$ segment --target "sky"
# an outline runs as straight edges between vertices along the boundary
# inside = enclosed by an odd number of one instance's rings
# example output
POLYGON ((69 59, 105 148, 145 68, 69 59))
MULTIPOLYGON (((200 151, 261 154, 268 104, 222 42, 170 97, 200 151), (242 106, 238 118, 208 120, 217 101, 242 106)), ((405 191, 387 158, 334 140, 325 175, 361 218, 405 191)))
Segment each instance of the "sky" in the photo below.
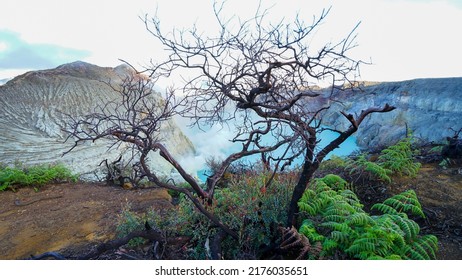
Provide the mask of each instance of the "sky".
MULTIPOLYGON (((29 70, 53 68, 65 63, 80 60, 101 66, 118 66, 122 59, 136 66, 148 64, 149 60, 163 59, 162 50, 154 37, 147 32, 141 17, 157 13, 166 31, 174 27, 189 28, 194 22, 206 29, 212 24, 212 1, 140 0, 123 1, 105 0, 86 0, 74 1, 52 0, 3 0, 0 4, 0 80, 13 77, 29 70)), ((462 0, 311 0, 262 0, 262 6, 271 7, 269 16, 276 21, 282 17, 293 18, 297 13, 309 22, 314 15, 319 15, 323 8, 331 8, 330 14, 313 39, 319 42, 335 41, 347 35, 357 23, 361 22, 357 32, 357 46, 350 55, 372 63, 361 68, 361 79, 372 81, 396 81, 418 78, 462 76, 462 37, 459 32, 462 25, 462 0)), ((227 0, 225 14, 247 18, 253 15, 259 0, 227 0)))

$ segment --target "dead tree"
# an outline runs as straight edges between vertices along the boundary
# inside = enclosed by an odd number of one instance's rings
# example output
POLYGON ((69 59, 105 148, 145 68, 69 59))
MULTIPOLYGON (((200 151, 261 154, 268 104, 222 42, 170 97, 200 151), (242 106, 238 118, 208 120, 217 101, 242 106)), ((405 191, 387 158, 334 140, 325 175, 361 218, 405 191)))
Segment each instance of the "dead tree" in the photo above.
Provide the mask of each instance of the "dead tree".
POLYGON ((329 11, 324 11, 308 25, 297 17, 293 23, 265 24, 267 11, 258 10, 252 19, 232 25, 232 19, 223 19, 220 15, 224 6, 215 4, 215 13, 220 32, 216 37, 205 37, 198 30, 162 32, 159 18, 145 19, 146 27, 164 46, 170 54, 165 61, 153 64, 148 69, 149 79, 139 75, 130 76, 120 85, 113 85, 114 90, 121 96, 86 117, 72 122, 68 131, 69 137, 75 144, 71 150, 82 142, 112 139, 114 145, 126 144, 132 149, 131 159, 136 167, 137 176, 151 181, 157 186, 183 193, 210 222, 236 240, 239 236, 236 230, 221 222, 208 206, 213 203, 215 188, 231 164, 248 156, 259 155, 264 159, 265 167, 275 173, 291 166, 298 157, 303 162, 287 213, 287 225, 289 229, 295 222, 298 202, 319 165, 328 153, 336 148, 357 130, 362 121, 371 113, 391 111, 395 108, 387 104, 377 108, 367 108, 358 114, 341 112, 350 126, 344 130, 337 130, 338 137, 323 148, 318 147, 320 132, 324 129, 321 125, 323 113, 329 110, 333 92, 355 84, 353 80, 361 62, 348 57, 347 53, 354 45, 354 31, 338 43, 329 43, 318 49, 309 49, 311 36, 327 15, 329 11), (208 178, 203 188, 180 164, 168 150, 159 134, 163 124, 176 115, 191 118, 194 125, 202 126, 231 121, 238 123, 233 141, 241 144, 241 149, 225 158, 208 178), (157 153, 174 167, 189 186, 185 188, 162 180, 149 168, 149 155, 157 153), (171 76, 178 71, 192 71, 185 76, 191 77, 177 90, 183 93, 177 96, 174 89, 169 89, 163 98, 159 98, 152 89, 153 84, 160 78, 171 76), (321 92, 316 86, 320 81, 331 81, 330 90, 326 93, 321 92))
POLYGON ((65 153, 71 152, 78 145, 83 142, 93 142, 103 138, 112 140, 112 146, 124 144, 129 146, 130 154, 129 161, 134 162, 133 166, 137 175, 137 180, 146 179, 160 187, 176 191, 184 194, 191 200, 198 210, 202 213, 215 225, 232 237, 237 239, 237 233, 224 224, 212 213, 207 210, 203 201, 211 199, 211 194, 202 188, 198 182, 188 173, 170 153, 164 145, 165 141, 159 133, 165 123, 172 119, 174 115, 181 113, 181 108, 186 99, 176 97, 174 93, 169 90, 162 98, 153 88, 154 78, 148 79, 140 74, 126 77, 121 85, 111 85, 114 91, 118 93, 118 97, 104 105, 99 107, 92 113, 80 119, 71 120, 69 125, 67 141, 74 141, 74 145, 65 153), (174 167, 191 188, 180 187, 172 183, 161 180, 149 166, 149 157, 152 153, 157 153, 174 167))
POLYGON ((187 100, 182 116, 191 118, 194 124, 200 126, 231 121, 238 123, 236 134, 232 141, 243 144, 241 150, 228 156, 207 180, 207 187, 202 196, 210 201, 213 197, 215 187, 229 166, 235 161, 251 155, 260 154, 265 161, 265 166, 272 167, 273 173, 288 167, 299 157, 303 162, 288 210, 287 227, 295 223, 298 202, 315 172, 326 155, 335 149, 358 129, 363 120, 372 113, 382 113, 391 111, 395 108, 385 103, 382 107, 366 108, 361 112, 341 112, 349 126, 344 130, 336 130, 338 136, 324 148, 318 147, 320 132, 325 129, 322 125, 322 115, 330 109, 333 93, 346 87, 351 88, 356 86, 355 79, 362 61, 353 59, 348 56, 349 51, 355 47, 356 27, 343 39, 336 43, 328 43, 318 49, 309 48, 313 36, 330 11, 325 9, 319 17, 307 24, 299 17, 289 23, 282 21, 273 24, 267 21, 268 10, 258 9, 253 18, 243 21, 237 18, 226 19, 221 16, 225 5, 215 3, 214 10, 220 32, 214 36, 206 36, 196 28, 164 32, 161 27, 161 21, 158 16, 144 18, 147 30, 160 42, 170 54, 164 62, 154 63, 146 70, 155 75, 162 73, 168 76, 177 71, 192 77, 180 87, 187 100), (329 90, 322 92, 317 86, 319 82, 331 81, 329 90))

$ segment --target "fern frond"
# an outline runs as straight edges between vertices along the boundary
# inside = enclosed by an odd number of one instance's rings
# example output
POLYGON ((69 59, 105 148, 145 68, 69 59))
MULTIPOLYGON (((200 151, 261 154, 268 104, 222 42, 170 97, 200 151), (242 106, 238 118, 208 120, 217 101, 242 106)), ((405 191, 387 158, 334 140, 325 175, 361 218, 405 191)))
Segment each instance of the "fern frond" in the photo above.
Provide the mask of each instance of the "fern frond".
POLYGON ((312 242, 318 241, 322 241, 326 238, 325 237, 317 232, 315 227, 314 226, 312 221, 308 219, 306 219, 302 224, 299 230, 299 233, 303 234, 312 242))
POLYGON ((404 259, 411 260, 425 260, 427 259, 409 245, 408 245, 403 248, 403 255, 404 259))
POLYGON ((392 172, 392 171, 388 169, 383 167, 375 162, 371 162, 367 160, 365 154, 361 154, 356 160, 350 160, 346 166, 346 170, 350 170, 350 174, 356 173, 360 172, 365 171, 369 173, 380 180, 385 181, 389 183, 391 182, 391 178, 389 176, 392 172))
POLYGON ((336 191, 339 190, 344 190, 348 185, 348 183, 343 179, 339 176, 334 174, 328 174, 321 179, 320 180, 324 183, 330 188, 336 191))
POLYGON ((390 206, 383 203, 376 203, 378 204, 374 204, 371 208, 371 210, 377 210, 384 214, 394 215, 398 215, 399 213, 397 210, 390 206))
POLYGON ((339 244, 334 240, 329 238, 326 238, 322 244, 322 247, 325 252, 331 252, 338 247, 339 244))
POLYGON ((388 255, 384 257, 382 257, 377 255, 373 255, 366 259, 369 260, 402 260, 401 256, 394 254, 390 254, 392 255, 388 255))
POLYGON ((298 207, 303 211, 307 212, 308 214, 313 216, 317 214, 321 207, 321 204, 319 200, 316 196, 316 194, 313 190, 307 189, 298 203, 298 207))
POLYGON ((404 233, 404 237, 407 242, 412 242, 419 233, 420 232, 420 228, 418 224, 414 221, 407 218, 407 216, 395 215, 390 215, 391 219, 396 223, 403 232, 404 233))
POLYGON ((350 215, 350 213, 348 210, 338 207, 335 206, 337 205, 330 205, 330 206, 325 208, 324 211, 322 211, 323 216, 328 217, 326 216, 331 216, 335 215, 338 216, 342 216, 344 217, 350 215))
POLYGON ((372 226, 375 225, 375 222, 368 214, 359 212, 361 213, 355 213, 350 216, 348 221, 348 225, 353 226, 364 226, 368 225, 372 226))
POLYGON ((386 256, 386 258, 384 259, 389 260, 402 260, 401 256, 394 254, 393 254, 386 256))
POLYGON ((333 214, 335 215, 328 215, 324 216, 324 220, 326 221, 330 221, 339 223, 343 223, 345 221, 346 217, 343 215, 337 215, 333 214))
POLYGON ((363 206, 360 202, 356 194, 352 191, 348 189, 347 189, 339 192, 339 195, 343 197, 344 200, 354 207, 361 208, 361 210, 363 206))
POLYGON ((362 252, 372 252, 376 251, 376 245, 377 239, 375 238, 360 238, 355 240, 351 246, 345 250, 348 253, 352 255, 358 255, 362 252))
POLYGON ((323 211, 321 211, 324 217, 325 216, 333 215, 346 216, 345 217, 357 212, 359 212, 357 210, 345 201, 339 200, 334 203, 330 203, 327 207, 325 207, 323 211))
POLYGON ((425 260, 430 260, 431 258, 424 247, 418 242, 413 242, 411 245, 415 251, 419 253, 425 260))
POLYGON ((318 193, 319 198, 323 201, 330 201, 336 197, 338 193, 331 189, 328 190, 323 190, 323 191, 318 193))
POLYGON ((438 247, 437 242, 438 242, 437 238, 433 235, 424 235, 414 241, 412 245, 416 250, 416 251, 420 252, 420 249, 424 251, 428 257, 428 259, 436 259, 436 253, 438 249, 438 247))
POLYGON ((396 233, 392 233, 391 235, 393 244, 392 246, 392 250, 395 251, 397 250, 393 249, 394 248, 400 248, 406 245, 406 241, 403 235, 401 234, 396 233))
POLYGON ((360 259, 367 260, 386 260, 386 258, 376 255, 372 255, 368 257, 366 255, 365 257, 367 258, 362 258, 360 259))
POLYGON ((318 179, 316 181, 315 179, 315 184, 314 188, 316 192, 318 194, 324 191, 331 191, 332 189, 325 183, 322 180, 318 179))
POLYGON ((349 243, 350 238, 349 234, 345 232, 335 230, 331 232, 330 237, 331 238, 337 242, 337 243, 341 244, 345 244, 349 243))
POLYGON ((299 200, 302 202, 305 202, 310 200, 316 197, 316 193, 314 191, 310 189, 306 189, 302 196, 303 197, 299 200))
POLYGON ((410 176, 415 177, 421 167, 421 163, 414 162, 413 155, 414 157, 414 152, 411 147, 412 137, 407 137, 396 144, 385 149, 381 151, 381 154, 378 159, 379 164, 383 167, 401 175, 405 174, 410 176))
POLYGON ((330 230, 343 232, 349 234, 354 234, 354 231, 345 223, 341 223, 330 221, 326 222, 324 222, 319 225, 321 226, 330 229, 330 230))
POLYGON ((402 212, 405 213, 411 213, 425 218, 425 214, 423 213, 421 205, 417 198, 417 196, 414 190, 408 190, 393 196, 387 199, 382 203, 374 204, 371 209, 378 210, 385 214, 397 215, 402 212))
POLYGON ((423 213, 421 205, 414 190, 408 190, 387 199, 382 203, 392 207, 399 212, 404 212, 411 213, 418 216, 425 217, 424 213, 423 213))

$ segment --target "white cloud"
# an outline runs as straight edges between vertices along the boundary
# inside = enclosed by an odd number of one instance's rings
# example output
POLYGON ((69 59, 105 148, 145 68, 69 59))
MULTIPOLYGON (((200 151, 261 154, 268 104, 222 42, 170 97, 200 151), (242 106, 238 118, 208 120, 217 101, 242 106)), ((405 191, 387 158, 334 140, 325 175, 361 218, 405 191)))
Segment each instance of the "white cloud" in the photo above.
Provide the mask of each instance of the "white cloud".
POLYGON ((4 49, 0 53, 0 70, 29 69, 39 69, 52 68, 64 63, 85 58, 89 52, 48 44, 27 43, 20 38, 19 34, 3 30, 0 30, 0 36, 3 40, 0 44, 0 49, 4 49))
MULTIPOLYGON (((374 65, 362 67, 362 75, 365 80, 398 80, 422 77, 462 76, 460 71, 462 42, 456 34, 458 26, 462 26, 462 11, 460 1, 372 0, 331 0, 327 1, 315 0, 309 1, 289 0, 283 1, 267 0, 261 2, 264 7, 275 6, 268 12, 276 17, 292 18, 296 12, 308 22, 324 8, 333 7, 330 14, 313 40, 313 44, 317 41, 335 40, 343 38, 358 22, 362 22, 358 30, 358 48, 351 53, 356 57, 365 60, 371 59, 374 65)), ((76 49, 87 50, 91 53, 85 60, 103 66, 114 66, 120 63, 119 58, 127 60, 136 65, 148 63, 151 58, 155 60, 162 56, 162 51, 155 40, 145 29, 143 23, 138 17, 147 14, 153 15, 157 9, 165 30, 171 30, 173 26, 189 28, 194 22, 208 31, 213 24, 211 1, 135 0, 131 1, 91 0, 71 1, 49 0, 3 0, 0 12, 0 27, 19 33, 24 41, 33 44, 49 44, 76 49)), ((251 17, 260 0, 247 0, 245 1, 228 1, 224 12, 230 16, 235 14, 244 18, 251 17)))

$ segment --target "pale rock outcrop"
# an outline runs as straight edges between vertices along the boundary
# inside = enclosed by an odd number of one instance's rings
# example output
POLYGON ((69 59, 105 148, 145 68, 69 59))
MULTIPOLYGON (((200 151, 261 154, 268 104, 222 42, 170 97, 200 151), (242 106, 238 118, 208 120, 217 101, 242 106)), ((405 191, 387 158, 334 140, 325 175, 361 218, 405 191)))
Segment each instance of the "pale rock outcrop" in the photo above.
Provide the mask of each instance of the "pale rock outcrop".
MULTIPOLYGON (((63 153, 73 145, 73 141, 64 142, 68 134, 62 130, 68 127, 69 119, 67 114, 77 119, 82 116, 93 112, 98 107, 117 97, 117 93, 106 83, 120 84, 123 78, 134 73, 130 67, 123 65, 113 68, 96 66, 83 62, 75 62, 60 66, 54 69, 28 72, 15 78, 0 86, 0 162, 7 164, 13 164, 16 160, 27 165, 56 163, 61 162, 68 166, 75 172, 82 174, 84 179, 93 179, 104 177, 98 164, 105 159, 113 160, 119 155, 115 152, 108 151, 110 142, 103 140, 80 145, 73 151, 63 156, 63 153)), ((166 145, 174 156, 181 157, 194 153, 193 145, 172 120, 164 125, 162 136, 166 145)), ((172 167, 157 156, 153 156, 150 161, 153 169, 169 177, 172 167)))
POLYGON ((454 132, 450 129, 462 129, 462 78, 433 78, 431 79, 420 79, 398 82, 364 83, 360 90, 353 91, 349 90, 336 92, 333 97, 340 102, 330 102, 331 110, 323 116, 323 123, 332 127, 344 128, 349 125, 348 121, 341 115, 339 111, 354 114, 370 107, 381 107, 387 103, 397 108, 393 112, 382 114, 373 114, 364 121, 355 135, 359 146, 365 149, 376 149, 391 145, 405 136, 407 126, 412 132, 414 137, 424 142, 433 142, 442 143, 447 136, 453 136, 454 132))

